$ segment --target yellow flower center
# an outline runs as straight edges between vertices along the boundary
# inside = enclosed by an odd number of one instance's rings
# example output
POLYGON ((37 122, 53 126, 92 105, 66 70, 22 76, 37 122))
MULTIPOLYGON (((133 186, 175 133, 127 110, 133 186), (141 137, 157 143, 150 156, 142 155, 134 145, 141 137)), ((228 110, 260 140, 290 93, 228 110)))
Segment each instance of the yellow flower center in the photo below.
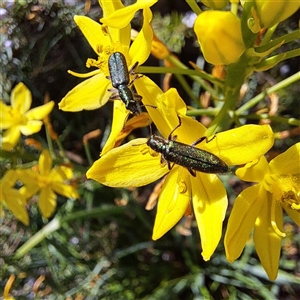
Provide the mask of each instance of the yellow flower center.
POLYGON ((10 112, 11 119, 14 120, 14 124, 22 125, 26 125, 28 121, 27 117, 24 115, 19 112, 21 111, 16 110, 11 108, 9 114, 10 112))
POLYGON ((284 237, 286 235, 279 230, 275 221, 275 207, 279 204, 284 207, 289 208, 296 210, 300 213, 300 178, 299 174, 293 174, 277 175, 274 174, 265 176, 265 182, 264 186, 272 195, 272 200, 273 198, 271 211, 272 217, 272 226, 275 232, 279 235, 284 237))
POLYGON ((50 185, 51 181, 49 177, 50 176, 46 176, 40 175, 38 178, 38 184, 40 188, 44 188, 50 185))
POLYGON ((269 192, 273 194, 273 199, 279 203, 283 206, 291 208, 296 210, 300 212, 300 174, 287 174, 285 175, 269 175, 266 179, 267 186, 266 187, 269 192))
POLYGON ((105 61, 103 58, 102 60, 100 56, 99 56, 97 60, 89 58, 87 59, 86 66, 88 68, 92 67, 96 67, 100 69, 103 73, 104 65, 105 65, 105 61))
POLYGON ((100 69, 102 73, 109 75, 108 64, 108 59, 111 54, 117 51, 121 51, 121 47, 120 47, 119 43, 116 43, 112 45, 108 45, 104 47, 103 45, 99 45, 97 50, 99 54, 98 58, 97 60, 89 58, 87 59, 86 66, 87 68, 94 67, 98 68, 100 69))

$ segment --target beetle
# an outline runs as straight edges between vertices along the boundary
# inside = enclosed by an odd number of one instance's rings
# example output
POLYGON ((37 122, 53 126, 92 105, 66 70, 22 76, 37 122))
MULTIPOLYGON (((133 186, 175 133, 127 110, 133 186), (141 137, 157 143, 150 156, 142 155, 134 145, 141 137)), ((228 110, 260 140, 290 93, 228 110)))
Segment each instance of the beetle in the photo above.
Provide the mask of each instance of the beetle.
POLYGON ((108 89, 113 93, 109 99, 112 100, 121 99, 125 105, 126 109, 130 111, 132 114, 136 115, 140 114, 140 102, 143 96, 138 95, 134 90, 133 82, 141 76, 135 74, 134 78, 130 83, 130 78, 129 74, 134 74, 134 71, 139 63, 137 61, 134 65, 129 72, 128 69, 125 57, 121 52, 114 52, 109 56, 108 61, 108 65, 110 76, 107 78, 110 79, 112 83, 113 89, 108 89))
POLYGON ((151 133, 150 137, 147 142, 147 145, 153 150, 161 154, 161 163, 166 162, 170 171, 174 164, 177 164, 186 168, 187 168, 191 175, 195 177, 196 175, 195 171, 199 171, 205 173, 217 174, 220 173, 227 173, 229 169, 227 164, 217 156, 209 152, 195 147, 198 144, 205 140, 208 142, 206 137, 202 137, 197 140, 190 145, 179 142, 176 141, 177 136, 172 136, 175 130, 181 126, 181 120, 178 116, 179 121, 179 125, 174 128, 169 135, 168 140, 158 136, 151 133), (170 162, 174 163, 171 167, 170 162))

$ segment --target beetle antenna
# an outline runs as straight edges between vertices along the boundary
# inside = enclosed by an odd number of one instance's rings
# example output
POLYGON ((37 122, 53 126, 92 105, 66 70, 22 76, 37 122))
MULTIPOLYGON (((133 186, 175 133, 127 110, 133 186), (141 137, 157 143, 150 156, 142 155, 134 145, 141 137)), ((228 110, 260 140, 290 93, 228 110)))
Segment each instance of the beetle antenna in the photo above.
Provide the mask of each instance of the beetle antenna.
POLYGON ((150 117, 148 120, 149 120, 149 126, 150 136, 154 135, 153 134, 152 127, 151 123, 152 124, 150 117))

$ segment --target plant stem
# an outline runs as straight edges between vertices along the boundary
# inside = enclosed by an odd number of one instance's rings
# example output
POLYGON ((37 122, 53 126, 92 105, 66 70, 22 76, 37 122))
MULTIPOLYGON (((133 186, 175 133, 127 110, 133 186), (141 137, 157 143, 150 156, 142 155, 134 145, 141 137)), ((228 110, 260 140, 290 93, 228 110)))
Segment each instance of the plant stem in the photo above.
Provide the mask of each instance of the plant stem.
POLYGON ((300 80, 300 71, 285 79, 271 87, 267 89, 263 92, 253 98, 236 110, 235 113, 238 117, 239 116, 247 111, 252 107, 254 106, 266 96, 272 93, 274 93, 290 85, 295 82, 300 80))
POLYGON ((213 135, 216 131, 223 131, 229 128, 232 122, 232 118, 233 112, 238 101, 241 87, 245 80, 247 76, 247 66, 249 58, 244 53, 237 62, 232 64, 228 65, 226 78, 225 81, 225 92, 224 90, 225 100, 224 104, 218 114, 209 127, 206 134, 209 136, 213 135))
POLYGON ((190 7, 192 10, 192 11, 198 15, 202 12, 199 6, 198 5, 195 0, 186 0, 186 2, 190 7))

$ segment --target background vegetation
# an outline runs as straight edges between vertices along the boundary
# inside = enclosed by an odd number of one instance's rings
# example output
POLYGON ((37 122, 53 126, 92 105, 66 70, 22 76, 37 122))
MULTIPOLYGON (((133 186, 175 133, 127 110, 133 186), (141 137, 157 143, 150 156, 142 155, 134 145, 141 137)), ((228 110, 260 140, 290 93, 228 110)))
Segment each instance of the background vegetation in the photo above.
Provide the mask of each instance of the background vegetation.
MULTIPOLYGON (((279 276, 275 282, 269 281, 255 253, 251 239, 239 260, 233 264, 226 262, 222 241, 210 262, 204 262, 201 256, 198 230, 193 220, 187 219, 155 243, 151 239, 155 210, 145 211, 145 205, 154 188, 154 184, 139 189, 113 189, 85 179, 85 172, 89 166, 83 136, 99 128, 102 134, 88 141, 88 148, 92 158, 96 160, 110 130, 112 106, 108 105, 98 110, 69 113, 58 111, 57 104, 50 117, 52 124, 67 155, 74 165, 80 194, 80 200, 66 202, 64 198, 58 198, 57 216, 62 218, 62 226, 18 260, 13 257, 17 249, 45 225, 36 207, 32 205, 30 213, 30 226, 26 227, 19 222, 8 211, 0 224, 0 291, 3 289, 11 273, 17 276, 10 293, 17 299, 223 299, 298 299, 300 292, 300 250, 300 240, 299 229, 286 217, 285 229, 289 236, 284 240, 279 276), (191 222, 191 230, 185 228, 187 222, 191 222)), ((18 82, 24 82, 33 94, 33 106, 42 105, 46 94, 57 103, 80 81, 67 73, 68 69, 84 73, 86 59, 95 55, 73 21, 73 15, 84 14, 98 21, 102 14, 97 1, 3 1, 0 14, 1 22, 1 98, 8 103, 11 90, 18 82)), ((182 24, 181 19, 189 9, 184 1, 161 1, 154 6, 155 16, 153 24, 156 33, 186 64, 197 59, 199 49, 192 31, 182 24)), ((250 97, 300 70, 299 57, 282 63, 267 72, 254 74, 247 83, 250 97)), ((299 103, 300 85, 294 84, 279 92, 280 99, 278 113, 300 119, 299 103)), ((277 139, 273 152, 285 150, 299 140, 299 128, 290 129, 287 125, 275 124, 274 131, 286 133, 285 139, 277 139)), ((231 202, 244 187, 233 175, 222 176, 231 202)), ((299 20, 299 13, 281 24, 279 32, 288 32, 299 20)), ((177 87, 182 97, 190 104, 189 98, 173 78, 170 85, 177 87)), ((32 136, 47 147, 47 142, 44 131, 32 136)), ((37 158, 39 154, 29 146, 23 152, 37 158)), ((258 103, 261 110, 270 105, 270 98, 258 103)), ((4 171, 6 157, 1 157, 0 177, 4 171)), ((158 61, 151 57, 145 65, 159 65, 158 61)), ((134 131, 131 136, 139 134, 148 135, 147 129, 134 131)), ((138 15, 133 21, 133 27, 139 29, 140 20, 138 15)), ((159 83, 163 80, 159 75, 153 75, 152 79, 159 83)), ((204 65, 204 69, 210 70, 212 66, 204 65)))

